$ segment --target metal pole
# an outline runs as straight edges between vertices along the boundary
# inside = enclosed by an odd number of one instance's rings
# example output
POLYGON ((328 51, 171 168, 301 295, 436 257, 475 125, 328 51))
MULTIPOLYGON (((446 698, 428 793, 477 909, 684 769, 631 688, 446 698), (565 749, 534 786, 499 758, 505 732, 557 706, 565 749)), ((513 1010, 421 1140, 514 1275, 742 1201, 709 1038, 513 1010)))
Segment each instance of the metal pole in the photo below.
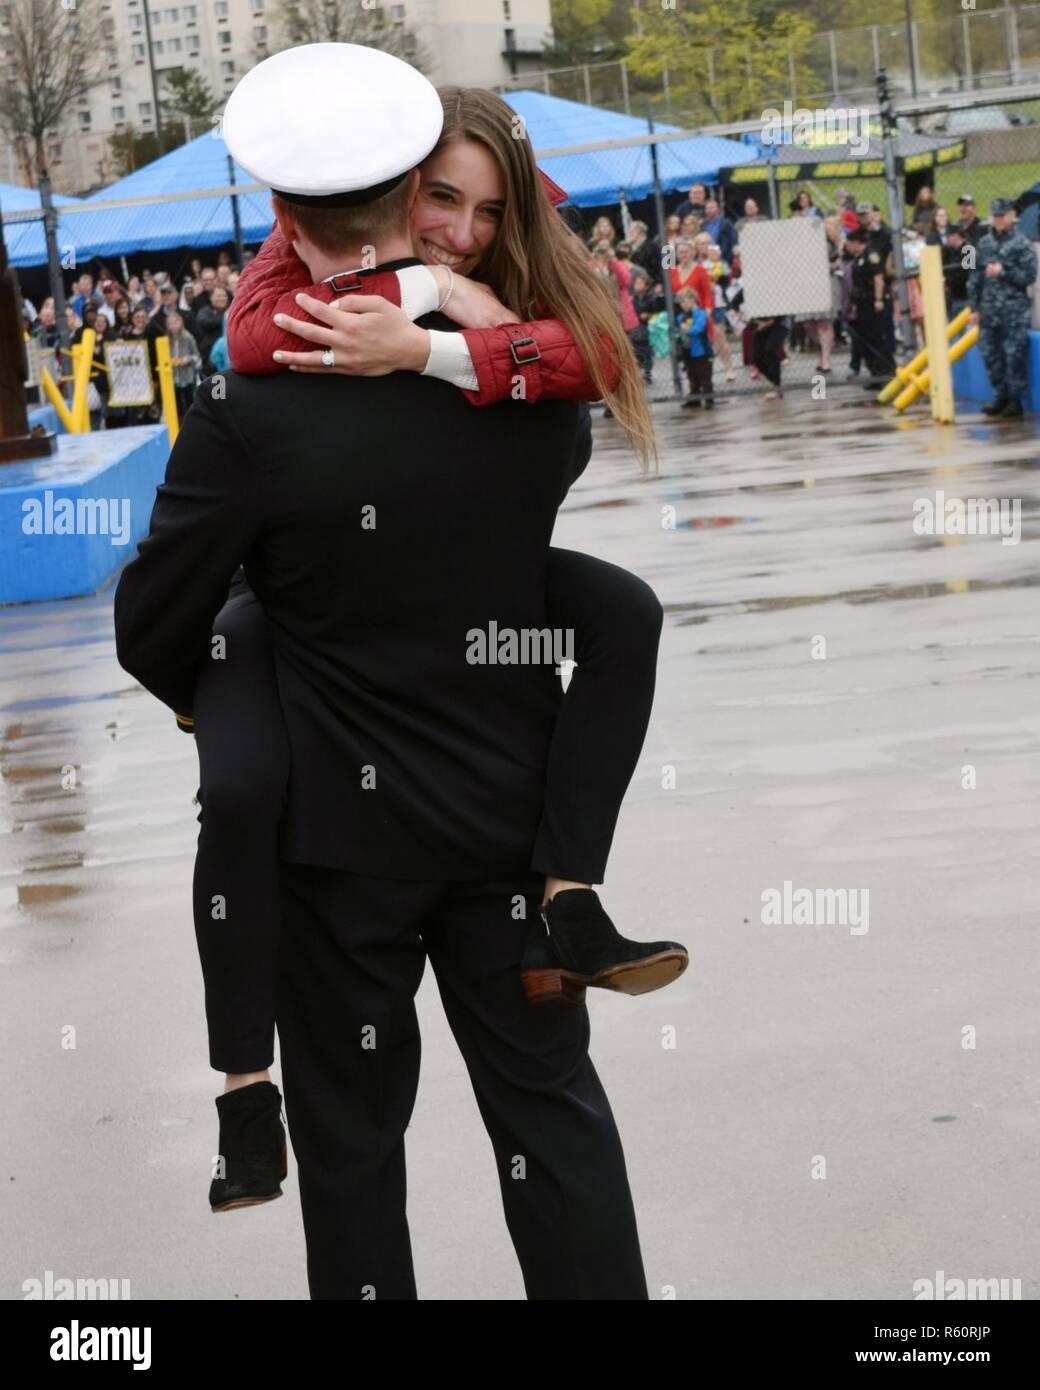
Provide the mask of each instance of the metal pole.
MULTIPOLYGON (((672 291, 669 267, 660 266, 668 326, 669 349, 675 393, 678 397, 683 395, 675 336, 674 298, 672 291)), ((665 217, 662 192, 660 184, 656 141, 649 144, 654 194, 654 201, 658 243, 662 257, 665 249, 665 217)), ((648 134, 655 133, 651 105, 649 100, 646 104, 646 115, 648 134)))
POLYGON ((828 31, 832 89, 832 101, 837 101, 839 94, 839 81, 835 31, 828 31))
POLYGON ((1017 23, 1017 15, 1006 0, 1004 12, 1005 21, 1006 47, 1008 62, 1010 85, 1014 85, 1018 82, 1020 74, 1020 60, 1017 23))
MULTIPOLYGON (((232 211, 237 266, 241 270, 243 264, 243 246, 241 222, 239 210, 238 195, 233 193, 230 198, 232 211)), ((229 182, 232 186, 236 184, 234 161, 229 151, 227 158, 229 182)))
POLYGON ((777 189, 775 169, 775 149, 767 158, 767 172, 770 207, 770 215, 773 220, 777 220, 779 215, 777 189))
POLYGON ((965 71, 965 89, 970 91, 973 86, 973 69, 970 30, 968 15, 966 13, 961 16, 964 47, 965 71))
POLYGON ((916 98, 918 94, 914 27, 911 15, 911 0, 904 0, 908 41, 908 51, 912 94, 916 98))
POLYGON ((898 180, 894 141, 895 118, 889 98, 885 68, 880 68, 877 74, 877 84, 881 117, 886 187, 892 235, 892 250, 897 292, 901 310, 901 333, 909 354, 913 347, 913 333, 903 255, 902 234, 903 213, 898 180))
POLYGON ((156 127, 157 150, 160 157, 165 151, 165 147, 160 104, 153 57, 148 0, 143 0, 142 7, 144 18, 145 38, 148 63, 155 115, 156 127))
POLYGON ((623 60, 620 64, 621 72, 621 79, 623 98, 623 103, 626 114, 631 114, 627 70, 627 65, 623 60))
POLYGON ((58 216, 53 202, 51 181, 46 170, 42 170, 39 179, 39 190, 43 212, 43 223, 47 252, 50 288, 55 306, 55 318, 59 344, 68 351, 70 338, 66 317, 66 304, 62 272, 56 234, 58 216))

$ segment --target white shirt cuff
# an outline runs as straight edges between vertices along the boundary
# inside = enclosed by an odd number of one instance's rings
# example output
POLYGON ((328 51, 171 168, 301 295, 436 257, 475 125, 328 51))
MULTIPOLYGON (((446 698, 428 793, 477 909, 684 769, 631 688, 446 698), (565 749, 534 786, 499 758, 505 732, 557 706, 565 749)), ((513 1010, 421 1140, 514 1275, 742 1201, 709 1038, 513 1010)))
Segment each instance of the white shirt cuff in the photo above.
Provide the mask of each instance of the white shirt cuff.
POLYGON ((412 321, 437 309, 440 299, 440 293, 436 279, 432 271, 424 265, 406 267, 396 272, 400 288, 401 307, 408 317, 412 321))
POLYGON ((468 346, 462 333, 436 330, 429 330, 430 352, 426 365, 421 374, 444 380, 461 389, 477 390, 479 384, 468 346))

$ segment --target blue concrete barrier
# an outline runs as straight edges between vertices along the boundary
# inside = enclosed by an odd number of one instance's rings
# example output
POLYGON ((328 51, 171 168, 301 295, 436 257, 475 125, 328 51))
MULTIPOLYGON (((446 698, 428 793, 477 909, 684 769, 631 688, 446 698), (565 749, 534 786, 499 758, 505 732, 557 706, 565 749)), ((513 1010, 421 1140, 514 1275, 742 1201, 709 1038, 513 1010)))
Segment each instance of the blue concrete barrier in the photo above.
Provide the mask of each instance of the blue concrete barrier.
POLYGON ((94 594, 134 553, 136 545, 147 532, 156 486, 163 481, 169 452, 168 433, 164 425, 151 425, 60 437, 58 453, 44 459, 0 466, 0 603, 14 603, 94 594))
MULTIPOLYGON (((954 391, 956 398, 988 405, 993 400, 994 394, 979 350, 976 346, 952 367, 954 391)), ((1040 413, 1040 331, 1029 330, 1029 359, 1027 392, 1021 399, 1025 410, 1040 413)))
POLYGON ((28 409, 28 421, 30 429, 40 425, 50 433, 61 434, 65 432, 57 413, 52 405, 46 403, 28 409))

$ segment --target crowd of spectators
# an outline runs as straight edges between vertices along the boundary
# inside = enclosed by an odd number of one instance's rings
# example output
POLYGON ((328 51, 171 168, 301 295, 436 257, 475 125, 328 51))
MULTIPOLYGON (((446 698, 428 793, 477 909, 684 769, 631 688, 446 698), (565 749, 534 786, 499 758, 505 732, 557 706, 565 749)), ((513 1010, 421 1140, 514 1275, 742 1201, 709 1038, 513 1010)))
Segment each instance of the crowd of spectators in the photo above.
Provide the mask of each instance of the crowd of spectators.
MULTIPOLYGON (((670 355, 669 332, 676 338, 689 385, 686 407, 712 406, 715 357, 727 383, 743 372, 764 386, 766 399, 780 394, 782 366, 793 351, 815 353, 815 371, 832 373, 835 344, 849 346, 848 379, 894 369, 897 330, 902 313, 897 294, 892 232, 876 204, 855 200, 847 191, 839 189, 828 211, 818 206, 810 189, 799 189, 786 209, 792 217, 819 218, 824 228, 831 287, 831 313, 756 320, 744 314, 740 238, 748 225, 770 220, 753 197, 743 199, 739 217, 731 216, 723 198, 698 181, 665 219, 663 241, 620 209, 616 220, 600 215, 588 241, 592 265, 609 287, 649 385, 655 360, 670 355), (854 274, 860 250, 884 277, 884 291, 876 324, 867 330, 867 314, 858 309, 854 274), (666 278, 673 296, 673 321, 669 327, 664 290, 666 278)), ((916 347, 923 343, 923 307, 918 278, 920 251, 926 245, 941 246, 948 314, 951 318, 967 304, 970 259, 962 254, 966 244, 976 245, 984 229, 970 194, 959 197, 955 215, 939 204, 930 186, 922 188, 900 233, 908 295, 911 339, 916 347)))
MULTIPOLYGON (((93 329, 96 336, 88 395, 92 429, 113 428, 159 420, 160 412, 155 343, 161 337, 168 337, 178 411, 183 418, 198 381, 208 373, 227 369, 226 315, 237 288, 240 272, 226 251, 219 252, 216 265, 204 265, 197 258, 191 262, 191 274, 178 285, 167 272, 144 270, 121 284, 103 267, 97 278, 84 270, 66 292, 66 326, 70 346, 81 343, 85 329, 93 329), (152 378, 153 401, 152 405, 109 406, 109 377, 105 360, 105 345, 116 341, 145 339, 152 378)), ((23 299, 27 330, 43 349, 61 349, 54 299, 48 296, 37 310, 28 299, 23 299)))

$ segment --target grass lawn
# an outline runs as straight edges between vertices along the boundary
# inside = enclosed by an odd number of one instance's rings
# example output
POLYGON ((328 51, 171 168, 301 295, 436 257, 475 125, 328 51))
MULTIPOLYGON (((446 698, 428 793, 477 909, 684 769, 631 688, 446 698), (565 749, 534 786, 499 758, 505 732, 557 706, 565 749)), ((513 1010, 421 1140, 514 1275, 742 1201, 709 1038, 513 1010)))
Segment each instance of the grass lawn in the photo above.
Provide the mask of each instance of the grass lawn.
MULTIPOLYGON (((1014 198, 1040 180, 1040 163, 1030 162, 984 165, 965 160, 959 163, 942 167, 938 170, 935 188, 936 197, 948 210, 953 221, 957 218, 957 197, 967 192, 975 197, 979 216, 984 219, 988 216, 990 199, 999 196, 1014 198)), ((832 210, 834 198, 839 188, 843 187, 853 194, 856 200, 874 202, 880 207, 887 223, 887 194, 884 180, 877 178, 842 180, 827 180, 811 185, 815 200, 827 211, 832 210)), ((801 185, 792 183, 779 183, 778 198, 781 215, 786 216, 789 203, 801 185)))

